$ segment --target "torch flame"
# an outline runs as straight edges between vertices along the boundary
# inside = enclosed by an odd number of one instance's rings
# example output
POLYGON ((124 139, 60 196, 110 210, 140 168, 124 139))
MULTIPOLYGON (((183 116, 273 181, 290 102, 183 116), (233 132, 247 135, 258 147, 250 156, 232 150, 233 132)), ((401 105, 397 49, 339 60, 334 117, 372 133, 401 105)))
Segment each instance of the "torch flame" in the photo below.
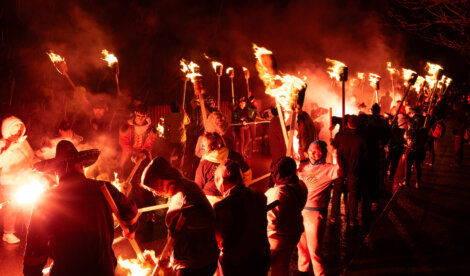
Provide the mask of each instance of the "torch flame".
POLYGON ((417 91, 420 91, 424 84, 425 80, 425 78, 421 76, 418 76, 416 81, 414 85, 413 84, 413 88, 417 91))
POLYGON ((105 57, 101 59, 107 61, 109 67, 111 67, 113 64, 118 62, 118 61, 115 55, 109 52, 109 51, 105 49, 101 52, 104 56, 105 57))
POLYGON ((446 81, 446 83, 445 83, 447 87, 449 86, 452 81, 452 79, 451 78, 447 78, 446 81))
POLYGON ((153 268, 152 266, 157 262, 157 258, 155 256, 155 250, 145 250, 143 253, 146 263, 142 263, 139 259, 123 259, 120 255, 118 258, 118 264, 123 268, 129 271, 127 275, 130 276, 150 276, 152 272, 153 268))
POLYGON ((230 78, 233 78, 234 76, 234 68, 230 67, 229 66, 226 70, 226 74, 229 75, 230 78))
POLYGON ((158 135, 161 139, 162 138, 164 137, 164 119, 162 116, 159 120, 159 122, 157 126, 157 129, 158 135))
POLYGON ((182 72, 186 74, 186 78, 191 79, 191 80, 194 84, 196 77, 200 77, 202 76, 199 72, 199 67, 200 66, 193 62, 192 61, 188 63, 186 60, 182 59, 181 59, 180 63, 182 72))
POLYGON ((33 179, 30 183, 26 184, 25 184, 19 188, 15 195, 15 198, 19 204, 27 204, 34 203, 38 198, 44 191, 45 190, 44 186, 39 180, 35 179, 33 179))
POLYGON ((437 64, 433 64, 429 62, 426 63, 425 69, 427 72, 428 73, 426 77, 425 78, 430 87, 432 87, 436 84, 439 72, 439 70, 440 70, 444 69, 439 65, 437 64))
POLYGON ((370 84, 372 88, 377 89, 377 84, 380 80, 382 78, 378 75, 373 73, 369 73, 369 78, 370 84))
POLYGON ((403 68, 402 71, 403 77, 405 81, 404 85, 406 86, 408 82, 413 74, 416 74, 416 72, 412 70, 403 68))
POLYGON ((387 62, 387 70, 389 71, 390 75, 398 74, 396 73, 398 72, 397 69, 393 68, 391 62, 389 62, 391 61, 387 62))
POLYGON ((346 67, 347 66, 343 63, 339 61, 326 58, 326 61, 332 65, 333 66, 328 67, 327 72, 329 74, 330 78, 335 79, 338 81, 340 80, 340 74, 341 74, 344 67, 346 67))
POLYGON ((249 79, 250 77, 250 72, 246 67, 242 67, 243 69, 244 75, 246 79, 249 79))
POLYGON ((214 70, 217 75, 221 75, 223 71, 223 66, 220 62, 214 61, 212 61, 212 66, 214 70))
POLYGON ((119 178, 118 177, 118 173, 116 172, 114 172, 114 181, 112 181, 112 185, 116 187, 118 190, 122 192, 122 189, 119 178))
POLYGON ((364 80, 364 73, 357 73, 358 79, 362 81, 364 80))
POLYGON ((53 63, 64 62, 65 62, 65 59, 59 55, 54 53, 55 52, 49 51, 51 52, 46 52, 46 53, 50 58, 53 63))

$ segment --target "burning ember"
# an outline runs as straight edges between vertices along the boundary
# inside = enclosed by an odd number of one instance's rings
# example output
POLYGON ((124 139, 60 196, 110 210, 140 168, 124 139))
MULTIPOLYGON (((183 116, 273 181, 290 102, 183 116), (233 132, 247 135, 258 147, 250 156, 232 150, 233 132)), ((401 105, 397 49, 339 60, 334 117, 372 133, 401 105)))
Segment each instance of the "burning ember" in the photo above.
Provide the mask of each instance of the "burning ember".
POLYGON ((451 78, 447 78, 445 84, 447 87, 449 86, 452 81, 452 79, 451 78))
POLYGON ((67 66, 64 58, 61 56, 51 51, 45 53, 50 57, 50 58, 54 65, 56 69, 59 73, 64 74, 67 72, 67 66))
POLYGON ((438 80, 439 71, 443 69, 440 65, 434 64, 428 62, 426 65, 425 69, 427 72, 428 73, 425 78, 426 82, 428 83, 430 88, 434 87, 434 86, 438 80))
POLYGON ((114 181, 111 182, 113 186, 115 186, 121 193, 122 191, 122 189, 120 181, 118 177, 118 173, 116 172, 114 172, 114 181))
POLYGON ((341 74, 343 74, 344 68, 347 67, 345 64, 339 61, 326 58, 326 61, 332 65, 329 68, 328 66, 327 72, 329 75, 331 79, 335 79, 338 81, 342 80, 341 79, 341 74))
POLYGON ((181 67, 181 71, 186 74, 186 78, 191 80, 194 84, 196 77, 200 77, 202 76, 199 72, 200 66, 193 62, 192 61, 188 63, 186 60, 182 59, 181 59, 180 63, 181 67))
POLYGON ((29 204, 34 203, 43 192, 44 192, 45 188, 43 184, 38 180, 34 178, 31 182, 20 187, 16 193, 15 196, 16 201, 21 204, 29 204))
POLYGON ((424 85, 425 81, 425 78, 421 76, 418 76, 417 79, 416 83, 413 86, 413 87, 416 91, 420 91, 424 85))
POLYGON ((105 49, 101 52, 104 56, 105 57, 101 59, 107 61, 109 67, 112 67, 112 65, 118 62, 118 61, 115 55, 109 52, 107 52, 109 51, 105 49))
POLYGON ((375 89, 376 90, 380 89, 379 88, 379 83, 381 79, 381 77, 379 75, 371 73, 369 73, 369 80, 371 87, 375 89))

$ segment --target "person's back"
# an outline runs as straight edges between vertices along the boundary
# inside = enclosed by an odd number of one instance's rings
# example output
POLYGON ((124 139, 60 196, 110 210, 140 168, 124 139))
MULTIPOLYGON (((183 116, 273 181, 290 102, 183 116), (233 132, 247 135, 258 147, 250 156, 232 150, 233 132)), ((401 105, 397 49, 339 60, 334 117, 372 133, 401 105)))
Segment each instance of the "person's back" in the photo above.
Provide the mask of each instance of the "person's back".
POLYGON ((348 173, 359 173, 359 167, 363 157, 364 157, 366 144, 364 139, 359 133, 356 129, 346 129, 343 131, 338 133, 334 140, 333 145, 337 150, 338 157, 338 161, 340 165, 348 173))
POLYGON ((221 238, 219 245, 221 244, 222 250, 221 262, 225 265, 233 267, 252 264, 256 264, 259 260, 269 260, 270 253, 267 235, 266 199, 263 194, 259 194, 242 185, 238 185, 230 191, 230 195, 215 204, 214 209, 216 213, 217 236, 221 238))

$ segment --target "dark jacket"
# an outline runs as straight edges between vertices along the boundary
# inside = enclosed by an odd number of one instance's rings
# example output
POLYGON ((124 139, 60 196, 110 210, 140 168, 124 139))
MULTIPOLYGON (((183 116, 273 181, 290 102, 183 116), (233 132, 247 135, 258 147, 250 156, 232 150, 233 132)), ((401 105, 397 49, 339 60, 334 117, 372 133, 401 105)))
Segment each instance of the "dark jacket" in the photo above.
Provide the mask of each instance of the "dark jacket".
POLYGON ((242 265, 254 260, 265 259, 270 257, 270 248, 267 235, 267 220, 266 197, 242 185, 239 185, 230 190, 229 195, 214 205, 214 209, 216 214, 216 236, 222 252, 220 259, 222 264, 226 263, 232 266, 242 265))
POLYGON ((356 129, 352 129, 346 128, 345 130, 337 133, 334 140, 332 144, 337 150, 338 159, 338 163, 343 173, 347 176, 358 176, 361 171, 362 167, 360 166, 364 166, 364 159, 366 155, 366 149, 367 149, 365 140, 356 129))
POLYGON ((112 247, 114 235, 114 228, 111 210, 100 189, 101 184, 105 183, 117 206, 121 217, 131 228, 135 229, 137 220, 137 209, 134 203, 117 190, 111 183, 87 179, 84 175, 77 172, 71 172, 60 179, 59 185, 42 194, 33 211, 28 231, 27 242, 24 260, 24 275, 42 275, 41 271, 46 263, 48 257, 52 258, 54 263, 51 269, 50 275, 114 275, 116 260, 112 247))

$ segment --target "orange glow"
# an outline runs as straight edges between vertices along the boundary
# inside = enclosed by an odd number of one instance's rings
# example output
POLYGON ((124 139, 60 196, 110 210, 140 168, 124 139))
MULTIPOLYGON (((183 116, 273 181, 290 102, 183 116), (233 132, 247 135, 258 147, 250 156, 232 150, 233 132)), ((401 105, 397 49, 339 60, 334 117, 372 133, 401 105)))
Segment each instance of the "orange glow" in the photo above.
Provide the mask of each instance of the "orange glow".
POLYGON ((394 75, 398 73, 398 70, 392 67, 392 66, 391 62, 387 62, 387 70, 389 71, 390 75, 394 75))
POLYGON ((357 76, 359 80, 363 81, 364 79, 364 73, 357 73, 357 76))
POLYGON ((229 75, 230 78, 234 78, 235 74, 234 76, 234 68, 230 67, 229 66, 226 70, 226 74, 229 75))
POLYGON ((109 51, 105 49, 101 52, 104 56, 105 57, 101 59, 107 61, 109 67, 111 67, 113 64, 118 62, 118 61, 115 55, 109 52, 109 51))
POLYGON ((143 253, 144 257, 148 262, 143 263, 138 259, 123 259, 120 255, 118 258, 118 264, 124 269, 128 270, 127 276, 150 276, 152 272, 154 264, 157 262, 157 258, 155 256, 155 251, 151 250, 145 250, 143 253))
POLYGON ((245 79, 249 79, 250 77, 250 72, 249 71, 246 67, 242 67, 243 69, 244 74, 245 78, 245 79))
POLYGON ((200 66, 193 62, 192 61, 188 63, 186 60, 182 59, 181 59, 180 63, 181 67, 181 71, 186 74, 186 78, 190 79, 194 84, 196 77, 200 77, 202 76, 199 72, 200 66))
POLYGON ((326 61, 332 65, 329 68, 328 66, 327 73, 329 74, 330 78, 335 79, 338 81, 340 80, 340 74, 341 74, 344 67, 346 67, 347 66, 343 63, 339 61, 326 58, 326 61))
POLYGON ((45 190, 45 185, 44 185, 37 179, 32 179, 30 183, 22 185, 17 191, 15 194, 15 198, 18 203, 23 204, 30 204, 35 202, 38 198, 45 190))
POLYGON ((403 68, 402 71, 403 77, 405 82, 404 83, 405 87, 408 83, 408 82, 412 75, 416 73, 415 71, 408 69, 403 68))
POLYGON ((157 129, 158 135, 161 139, 162 138, 164 137, 164 119, 162 116, 159 120, 159 122, 157 126, 157 129))
POLYGON ((447 87, 448 86, 449 86, 452 81, 452 79, 451 78, 447 78, 445 83, 447 87))
POLYGON ((371 73, 369 73, 369 80, 371 87, 377 90, 378 88, 377 83, 380 81, 381 77, 379 75, 371 73))
POLYGON ((439 71, 443 69, 440 65, 436 64, 433 64, 429 62, 426 63, 425 69, 427 72, 428 73, 425 78, 427 83, 429 84, 429 87, 434 87, 434 86, 438 80, 437 80, 439 72, 439 71))
POLYGON ((50 52, 46 52, 46 53, 50 58, 53 63, 64 62, 65 62, 65 59, 59 55, 54 53, 51 50, 50 52))
POLYGON ((413 88, 417 91, 420 91, 424 84, 425 80, 425 78, 421 76, 418 76, 416 81, 414 85, 413 84, 413 88))
POLYGON ((119 178, 118 177, 118 173, 116 172, 114 172, 114 181, 111 182, 113 186, 115 186, 118 190, 122 192, 122 189, 119 178))
POLYGON ((220 64, 222 63, 216 61, 212 61, 212 66, 216 74, 220 76, 221 74, 222 76, 223 68, 223 64, 220 64))

